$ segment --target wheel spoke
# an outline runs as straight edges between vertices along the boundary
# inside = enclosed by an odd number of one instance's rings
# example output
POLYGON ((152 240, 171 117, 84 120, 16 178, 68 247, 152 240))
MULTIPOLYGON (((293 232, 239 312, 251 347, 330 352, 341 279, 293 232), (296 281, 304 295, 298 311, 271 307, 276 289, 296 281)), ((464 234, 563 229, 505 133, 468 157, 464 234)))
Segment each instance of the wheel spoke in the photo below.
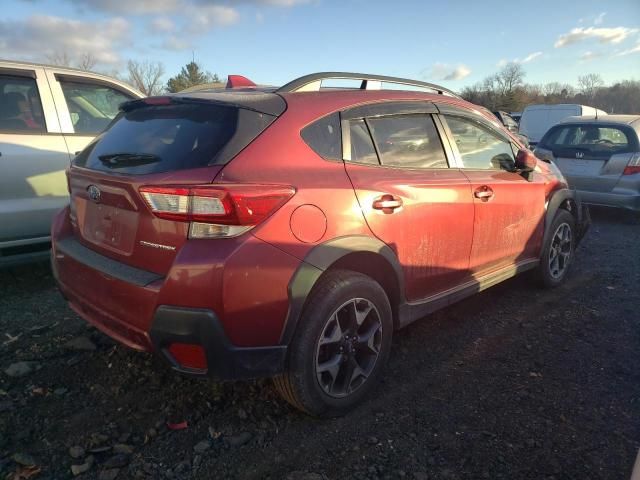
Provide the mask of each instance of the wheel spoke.
POLYGON ((363 309, 359 310, 358 302, 354 302, 355 318, 356 323, 357 327, 361 326, 364 321, 371 311, 373 307, 369 302, 366 302, 363 309))
POLYGON ((330 344, 334 344, 340 342, 342 338, 343 333, 339 322, 337 318, 337 313, 332 318, 320 339, 319 344, 320 346, 330 344), (332 321, 334 325, 329 332, 327 331, 332 321))
POLYGON ((359 379, 363 375, 366 380, 366 376, 364 372, 358 363, 355 358, 352 357, 345 366, 344 377, 344 382, 345 392, 349 393, 353 391, 352 386, 355 380, 359 379))
POLYGON ((379 349, 375 342, 375 336, 380 328, 380 324, 375 324, 362 334, 358 335, 358 343, 362 346, 367 348, 370 352, 377 355, 379 353, 379 349))

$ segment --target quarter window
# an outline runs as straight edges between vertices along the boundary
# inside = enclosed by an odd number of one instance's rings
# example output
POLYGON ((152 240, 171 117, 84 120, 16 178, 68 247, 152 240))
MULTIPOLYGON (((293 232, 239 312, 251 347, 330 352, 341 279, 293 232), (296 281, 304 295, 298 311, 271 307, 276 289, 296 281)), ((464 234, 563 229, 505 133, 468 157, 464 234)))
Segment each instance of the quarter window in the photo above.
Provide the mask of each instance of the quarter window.
POLYGON ((480 170, 489 169, 499 169, 511 171, 515 165, 513 150, 510 142, 502 138, 488 128, 481 126, 472 120, 459 117, 446 116, 446 120, 459 151, 463 168, 480 170))
POLYGON ((45 124, 43 110, 36 82, 34 78, 0 75, 0 131, 16 132, 23 133, 43 133, 45 130, 45 124))
POLYGON ((410 168, 449 168, 441 141, 431 116, 419 114, 417 115, 406 115, 367 119, 383 165, 410 168))
POLYGON ((117 114, 119 105, 133 98, 119 91, 105 85, 61 80, 60 82, 67 105, 75 133, 96 134, 105 129, 117 114))
POLYGON ((319 155, 325 159, 342 159, 342 154, 341 133, 340 118, 338 112, 324 117, 307 126, 301 131, 301 135, 304 141, 319 155))

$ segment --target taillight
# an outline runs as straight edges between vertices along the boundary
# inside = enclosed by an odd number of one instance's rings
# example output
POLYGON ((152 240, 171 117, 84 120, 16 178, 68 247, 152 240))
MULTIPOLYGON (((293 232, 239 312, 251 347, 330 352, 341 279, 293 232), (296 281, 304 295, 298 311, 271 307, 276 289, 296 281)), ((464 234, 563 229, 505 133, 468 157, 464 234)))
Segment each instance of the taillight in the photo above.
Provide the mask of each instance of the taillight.
POLYGON ((197 370, 207 370, 207 363, 206 354, 202 346, 193 344, 177 343, 172 343, 167 350, 179 366, 197 370))
POLYGON ((189 187, 144 186, 140 188, 140 193, 156 217, 165 219, 190 223, 189 238, 216 238, 237 236, 247 231, 264 220, 285 203, 294 195, 295 190, 289 186, 221 184, 189 187))
POLYGON ((631 175, 640 173, 640 153, 637 153, 632 156, 624 170, 622 175, 631 175))

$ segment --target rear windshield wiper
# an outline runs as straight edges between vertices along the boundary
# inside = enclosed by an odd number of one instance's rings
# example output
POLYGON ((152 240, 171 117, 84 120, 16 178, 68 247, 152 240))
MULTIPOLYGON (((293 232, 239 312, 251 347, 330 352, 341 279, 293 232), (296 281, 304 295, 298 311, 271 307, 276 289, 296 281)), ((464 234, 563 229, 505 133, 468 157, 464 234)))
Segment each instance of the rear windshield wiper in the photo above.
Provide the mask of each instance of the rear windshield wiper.
POLYGON ((135 153, 114 153, 112 154, 105 154, 98 156, 99 160, 106 166, 110 168, 117 168, 127 166, 133 166, 142 165, 159 162, 162 159, 158 156, 153 154, 135 153))

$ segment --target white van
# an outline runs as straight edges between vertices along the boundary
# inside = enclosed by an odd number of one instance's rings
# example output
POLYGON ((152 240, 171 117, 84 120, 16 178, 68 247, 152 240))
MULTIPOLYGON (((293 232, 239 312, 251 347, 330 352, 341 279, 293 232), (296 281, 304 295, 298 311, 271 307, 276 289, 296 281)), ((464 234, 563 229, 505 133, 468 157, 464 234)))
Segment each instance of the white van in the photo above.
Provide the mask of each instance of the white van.
POLYGON ((528 137, 529 142, 532 147, 537 144, 547 131, 551 127, 567 117, 572 116, 583 116, 606 115, 606 112, 592 107, 575 104, 539 104, 527 106, 524 110, 520 119, 519 128, 519 133, 528 137))

